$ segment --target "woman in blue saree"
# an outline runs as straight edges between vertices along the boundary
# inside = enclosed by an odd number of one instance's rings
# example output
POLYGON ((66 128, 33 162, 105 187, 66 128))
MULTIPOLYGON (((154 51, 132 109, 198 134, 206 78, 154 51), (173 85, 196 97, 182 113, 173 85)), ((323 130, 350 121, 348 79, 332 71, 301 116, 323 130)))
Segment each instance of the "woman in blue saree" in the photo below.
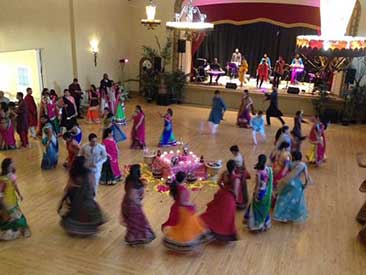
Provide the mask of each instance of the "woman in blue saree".
POLYGON ((307 166, 302 160, 302 153, 296 150, 293 154, 293 162, 291 165, 291 172, 286 176, 280 180, 279 184, 279 188, 277 200, 274 210, 273 219, 277 221, 283 222, 287 222, 291 221, 296 222, 304 222, 307 218, 308 214, 306 204, 304 193, 304 190, 308 183, 312 181, 308 173, 307 166), (305 178, 305 184, 302 180, 302 174, 305 178))
POLYGON ((45 115, 41 117, 41 122, 42 122, 44 126, 42 130, 43 137, 42 138, 42 143, 45 147, 45 152, 44 150, 41 166, 42 169, 46 170, 51 169, 56 167, 58 160, 59 153, 58 142, 57 137, 53 129, 53 127, 49 120, 49 118, 45 115))
POLYGON ((253 195, 252 202, 248 208, 244 216, 244 222, 246 222, 249 230, 259 232, 268 230, 271 226, 271 221, 270 214, 272 194, 273 184, 273 173, 271 168, 266 165, 267 158, 264 154, 258 156, 258 162, 255 167, 257 171, 256 178, 256 184, 255 189, 253 195))
POLYGON ((168 108, 167 113, 163 116, 161 115, 162 118, 164 118, 164 127, 163 132, 160 139, 159 146, 160 147, 164 147, 175 146, 178 144, 177 143, 173 130, 173 126, 172 121, 173 113, 172 109, 168 108))

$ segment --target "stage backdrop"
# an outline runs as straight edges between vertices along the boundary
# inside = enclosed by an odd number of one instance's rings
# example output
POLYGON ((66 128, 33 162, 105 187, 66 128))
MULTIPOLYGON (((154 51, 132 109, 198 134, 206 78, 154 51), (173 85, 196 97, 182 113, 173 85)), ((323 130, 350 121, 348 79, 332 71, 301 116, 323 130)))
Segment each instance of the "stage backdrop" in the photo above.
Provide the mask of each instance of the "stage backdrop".
POLYGON ((249 72, 251 76, 255 76, 257 67, 260 60, 264 53, 267 53, 271 60, 273 68, 275 62, 279 55, 283 56, 288 64, 290 63, 295 53, 296 43, 296 36, 308 34, 317 34, 317 31, 313 29, 302 27, 286 28, 264 22, 245 25, 220 24, 215 26, 214 30, 207 33, 196 53, 194 58, 206 58, 211 62, 214 57, 218 58, 220 64, 224 66, 228 62, 230 62, 231 56, 235 48, 239 48, 240 52, 245 56, 249 64, 249 72))

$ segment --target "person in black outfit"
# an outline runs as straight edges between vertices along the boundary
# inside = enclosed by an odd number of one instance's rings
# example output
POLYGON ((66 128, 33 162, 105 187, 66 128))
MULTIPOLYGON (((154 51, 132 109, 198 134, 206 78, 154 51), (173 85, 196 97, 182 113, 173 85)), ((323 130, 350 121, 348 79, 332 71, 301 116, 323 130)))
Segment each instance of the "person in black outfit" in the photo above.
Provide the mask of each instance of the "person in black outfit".
POLYGON ((82 119, 83 118, 81 115, 80 109, 80 105, 82 97, 82 93, 81 88, 78 82, 78 79, 76 78, 74 78, 72 83, 70 84, 68 89, 72 97, 74 98, 76 107, 77 107, 78 118, 82 119))
POLYGON ((279 119, 281 121, 282 125, 285 125, 285 123, 283 119, 282 118, 283 114, 282 113, 278 108, 278 95, 277 88, 273 86, 273 90, 271 94, 265 94, 266 98, 266 100, 270 100, 270 104, 266 112, 266 117, 267 125, 271 125, 270 121, 270 117, 275 117, 279 119))
POLYGON ((100 88, 105 90, 107 93, 108 89, 106 88, 111 88, 113 83, 112 80, 110 80, 107 73, 104 73, 103 76, 103 78, 100 83, 100 88))
POLYGON ((67 132, 68 131, 71 130, 76 124, 77 126, 77 110, 76 105, 68 89, 64 89, 64 95, 62 99, 63 104, 61 114, 61 121, 60 126, 65 128, 67 132))
POLYGON ((295 143, 293 150, 296 151, 301 151, 301 144, 306 138, 306 136, 303 136, 302 131, 302 123, 308 123, 307 121, 303 119, 303 111, 297 111, 295 116, 294 119, 294 126, 292 131, 291 132, 292 135, 294 140, 294 145, 295 143))

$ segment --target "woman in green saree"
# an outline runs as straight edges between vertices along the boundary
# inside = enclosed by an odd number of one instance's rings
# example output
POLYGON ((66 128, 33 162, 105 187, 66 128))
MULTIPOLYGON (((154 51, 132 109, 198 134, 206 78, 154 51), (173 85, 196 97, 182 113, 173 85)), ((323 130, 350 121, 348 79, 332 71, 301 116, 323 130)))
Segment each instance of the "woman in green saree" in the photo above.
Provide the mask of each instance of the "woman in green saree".
POLYGON ((248 208, 244 216, 244 220, 247 224, 249 231, 263 231, 268 230, 271 226, 271 220, 270 215, 271 203, 273 184, 273 173, 271 168, 266 165, 267 158, 264 154, 258 156, 258 163, 254 166, 257 171, 256 176, 256 184, 255 189, 253 195, 252 202, 248 208))

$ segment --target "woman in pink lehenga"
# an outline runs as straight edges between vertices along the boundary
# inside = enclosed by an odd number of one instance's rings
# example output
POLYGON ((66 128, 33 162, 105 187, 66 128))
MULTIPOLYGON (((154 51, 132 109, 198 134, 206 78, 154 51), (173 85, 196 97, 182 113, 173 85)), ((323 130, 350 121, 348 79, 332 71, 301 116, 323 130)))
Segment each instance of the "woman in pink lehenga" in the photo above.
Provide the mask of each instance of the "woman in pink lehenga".
POLYGON ((1 136, 0 149, 6 150, 11 149, 15 149, 16 147, 16 143, 14 135, 15 134, 14 127, 14 126, 10 118, 9 113, 10 113, 7 104, 3 101, 0 106, 0 134, 1 136))
MULTIPOLYGON (((107 163, 108 161, 109 163, 110 164, 106 166, 109 166, 112 173, 112 177, 108 179, 106 179, 106 182, 116 182, 121 180, 122 175, 121 171, 119 167, 119 159, 118 161, 119 151, 118 147, 113 137, 113 132, 111 128, 108 128, 104 130, 103 137, 103 142, 102 142, 105 147, 108 157, 107 163)), ((104 166, 107 164, 104 164, 103 166, 102 177, 100 178, 104 178, 103 175, 104 174, 108 175, 107 171, 103 171, 108 168, 104 166)))
POLYGON ((131 148, 134 149, 144 149, 146 145, 145 142, 145 115, 140 105, 137 105, 136 108, 135 113, 133 116, 133 124, 131 132, 132 141, 131 148))

